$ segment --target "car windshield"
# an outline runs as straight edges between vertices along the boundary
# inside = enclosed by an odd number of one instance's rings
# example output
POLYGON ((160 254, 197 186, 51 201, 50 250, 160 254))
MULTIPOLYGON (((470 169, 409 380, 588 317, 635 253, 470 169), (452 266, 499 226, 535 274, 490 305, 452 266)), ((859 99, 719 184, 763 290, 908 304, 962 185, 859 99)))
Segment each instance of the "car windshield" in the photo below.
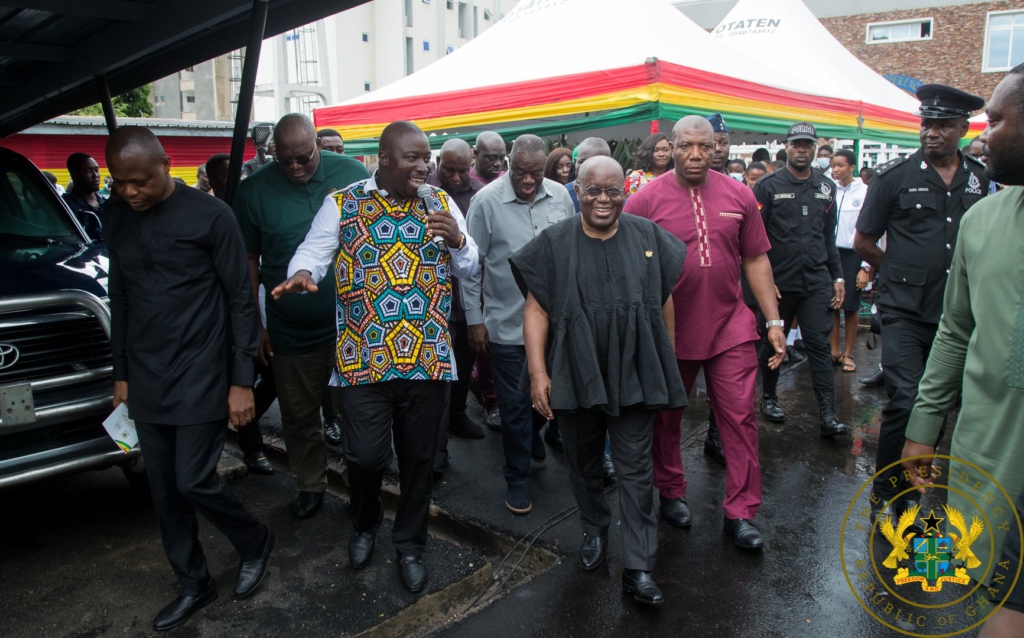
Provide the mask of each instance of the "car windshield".
POLYGON ((29 163, 10 159, 0 159, 0 244, 29 244, 82 243, 83 239, 74 223, 43 176, 29 163))

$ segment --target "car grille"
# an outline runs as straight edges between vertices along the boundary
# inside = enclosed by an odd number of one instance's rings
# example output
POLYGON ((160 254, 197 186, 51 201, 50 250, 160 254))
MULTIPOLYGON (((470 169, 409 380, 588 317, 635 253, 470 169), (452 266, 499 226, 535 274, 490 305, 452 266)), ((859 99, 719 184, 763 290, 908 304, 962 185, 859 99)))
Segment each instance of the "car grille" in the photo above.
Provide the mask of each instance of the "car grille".
POLYGON ((50 314, 16 314, 0 316, 0 344, 13 345, 19 350, 20 356, 13 366, 0 371, 0 385, 43 379, 99 368, 111 364, 112 358, 109 342, 100 323, 90 312, 65 312, 50 314))

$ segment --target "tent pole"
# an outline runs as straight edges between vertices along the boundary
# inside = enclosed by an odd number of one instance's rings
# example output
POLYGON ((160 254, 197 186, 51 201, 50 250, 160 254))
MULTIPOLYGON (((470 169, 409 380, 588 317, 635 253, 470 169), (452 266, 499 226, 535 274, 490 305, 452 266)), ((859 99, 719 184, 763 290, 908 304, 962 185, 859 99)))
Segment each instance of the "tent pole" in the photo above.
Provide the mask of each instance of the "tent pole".
POLYGON ((95 79, 100 98, 102 108, 108 130, 108 134, 113 134, 117 127, 116 115, 113 107, 108 85, 105 75, 96 75, 95 79))
POLYGON ((269 0, 253 0, 253 8, 251 16, 249 37, 246 49, 235 117, 230 157, 228 179, 225 195, 225 202, 231 205, 241 178, 241 168, 244 160, 245 142, 248 132, 250 115, 252 110, 257 72, 269 5, 269 0))
POLYGON ((861 141, 859 138, 854 140, 854 153, 856 157, 856 164, 854 168, 854 176, 859 178, 860 174, 860 167, 862 163, 861 154, 861 141))

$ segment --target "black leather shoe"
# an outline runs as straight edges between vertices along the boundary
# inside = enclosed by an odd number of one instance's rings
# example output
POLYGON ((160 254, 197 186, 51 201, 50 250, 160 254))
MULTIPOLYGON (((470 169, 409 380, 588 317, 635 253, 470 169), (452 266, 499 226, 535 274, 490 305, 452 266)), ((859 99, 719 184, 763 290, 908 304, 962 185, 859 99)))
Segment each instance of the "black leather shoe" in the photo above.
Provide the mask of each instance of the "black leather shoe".
POLYGON ((342 443, 342 433, 337 418, 324 419, 324 434, 326 442, 333 445, 338 445, 342 443))
POLYGON ((156 631, 166 631, 174 628, 186 622, 195 612, 217 599, 217 593, 214 579, 210 577, 202 593, 197 596, 180 595, 160 611, 154 620, 153 627, 156 631))
POLYGON ((486 423, 488 428, 494 431, 501 432, 502 423, 500 413, 498 409, 488 410, 486 423))
POLYGON ((763 535, 756 527, 751 520, 745 519, 730 519, 726 518, 724 525, 724 532, 732 536, 736 545, 744 549, 759 550, 763 547, 764 543, 763 535))
POLYGON ((611 484, 616 482, 616 478, 617 476, 614 464, 610 454, 603 454, 602 467, 603 477, 606 484, 611 484))
POLYGON ((532 460, 537 463, 541 463, 545 461, 546 457, 546 448, 540 431, 536 429, 533 433, 531 456, 532 460))
POLYGON ((664 521, 677 528, 688 528, 692 525, 691 513, 684 498, 671 498, 659 497, 661 505, 661 514, 664 521))
POLYGON ((578 554, 580 566, 587 571, 591 571, 599 567, 605 561, 605 553, 606 539, 599 536, 592 536, 588 534, 584 534, 584 538, 578 554))
POLYGON ((879 367, 875 372, 868 376, 859 380, 859 383, 866 387, 878 387, 884 384, 884 371, 879 367))
POLYGON ((246 456, 245 463, 248 471, 254 474, 265 475, 269 476, 274 474, 274 468, 269 462, 263 452, 258 452, 246 456))
POLYGON ((321 507, 324 497, 324 492, 300 491, 296 499, 293 503, 292 510, 294 516, 301 519, 305 519, 310 517, 321 507))
POLYGON ((723 446, 717 426, 716 426, 713 417, 709 424, 707 435, 704 442, 704 454, 721 464, 725 465, 726 461, 724 453, 723 446))
POLYGON ((464 414, 450 420, 449 425, 449 433, 455 436, 468 439, 481 439, 485 437, 485 432, 483 428, 464 414))
POLYGON ((660 589, 649 572, 637 570, 624 569, 622 575, 622 587, 623 593, 632 594, 634 599, 640 603, 648 605, 659 605, 664 602, 662 593, 660 589))
POLYGON ((760 410, 762 414, 768 421, 776 423, 782 423, 785 419, 785 414, 780 406, 776 397, 771 397, 763 396, 760 410))
POLYGON ((560 434, 560 430, 555 426, 553 421, 549 422, 544 432, 544 441, 560 452, 564 452, 564 445, 560 434))
POLYGON ((375 537, 378 529, 383 518, 383 508, 381 508, 380 516, 377 525, 365 532, 355 532, 349 540, 348 549, 350 560, 350 564, 353 569, 362 569, 368 564, 372 556, 375 543, 375 537))
POLYGON ((830 437, 846 435, 850 428, 845 424, 840 422, 835 412, 835 405, 834 392, 814 390, 818 402, 821 422, 821 436, 826 437, 830 437))
POLYGON ((435 451, 435 457, 433 467, 434 479, 439 478, 443 476, 445 470, 448 468, 450 464, 448 456, 448 452, 446 450, 442 451, 435 451))
POLYGON ((266 576, 269 560, 269 556, 275 544, 275 536, 269 527, 265 526, 267 534, 265 544, 259 556, 253 559, 241 561, 237 574, 234 592, 236 597, 243 598, 253 593, 266 576))
POLYGON ((411 593, 417 593, 423 590, 428 580, 428 575, 427 570, 421 555, 403 555, 398 553, 398 568, 400 579, 404 587, 411 593))
POLYGON ((800 350, 794 346, 788 346, 787 349, 788 361, 792 364, 797 364, 805 361, 807 357, 800 350))

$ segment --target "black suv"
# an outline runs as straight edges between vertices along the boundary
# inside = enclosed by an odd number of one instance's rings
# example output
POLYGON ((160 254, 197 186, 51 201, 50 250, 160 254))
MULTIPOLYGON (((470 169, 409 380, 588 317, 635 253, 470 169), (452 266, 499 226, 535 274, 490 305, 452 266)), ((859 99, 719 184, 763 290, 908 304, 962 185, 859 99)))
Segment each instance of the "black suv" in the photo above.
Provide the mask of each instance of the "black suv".
POLYGON ((107 252, 102 242, 90 240, 69 209, 34 165, 19 154, 0 147, 0 287, 0 489, 53 475, 120 465, 133 486, 142 489, 145 482, 139 449, 124 453, 107 435, 101 423, 112 410, 112 360, 109 340, 110 316, 107 299, 107 252))

